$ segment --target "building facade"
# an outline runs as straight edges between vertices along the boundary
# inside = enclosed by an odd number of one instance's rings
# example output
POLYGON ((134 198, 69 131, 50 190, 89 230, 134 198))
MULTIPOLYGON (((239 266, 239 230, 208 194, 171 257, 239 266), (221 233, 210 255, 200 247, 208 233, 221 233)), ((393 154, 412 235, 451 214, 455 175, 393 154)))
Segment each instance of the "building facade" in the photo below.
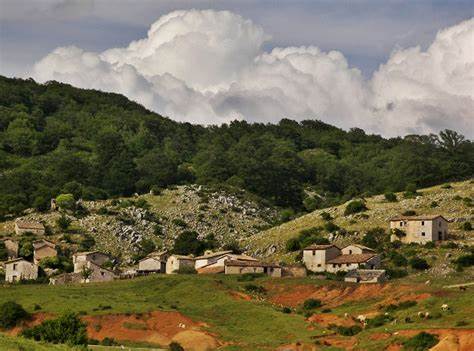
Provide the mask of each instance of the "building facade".
POLYGON ((20 235, 28 232, 31 233, 38 235, 44 235, 45 233, 45 228, 43 224, 39 222, 36 221, 22 220, 19 219, 15 221, 15 231, 17 235, 20 235))
POLYGON ((390 221, 391 237, 391 241, 399 240, 403 243, 414 243, 425 244, 428 242, 434 242, 447 239, 448 235, 448 220, 440 215, 436 215, 432 216, 404 216, 392 218, 390 221))
POLYGON ((166 266, 166 274, 172 274, 176 273, 181 269, 186 267, 189 268, 195 268, 195 262, 194 258, 190 256, 176 255, 172 255, 167 259, 166 266))
POLYGON ((22 258, 17 259, 6 262, 5 267, 5 280, 8 282, 17 282, 23 280, 34 280, 38 278, 38 265, 30 262, 22 258))
POLYGON ((33 243, 34 253, 34 263, 37 264, 43 259, 49 257, 56 257, 57 255, 56 245, 53 243, 49 241, 42 239, 44 240, 40 240, 33 243))

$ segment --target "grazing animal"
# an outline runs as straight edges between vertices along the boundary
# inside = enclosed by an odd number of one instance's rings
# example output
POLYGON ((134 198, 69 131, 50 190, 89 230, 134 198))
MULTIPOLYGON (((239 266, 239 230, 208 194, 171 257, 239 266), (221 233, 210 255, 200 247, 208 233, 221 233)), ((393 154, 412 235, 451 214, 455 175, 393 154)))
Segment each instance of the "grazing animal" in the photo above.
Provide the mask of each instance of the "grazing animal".
POLYGON ((441 307, 442 310, 445 311, 449 310, 449 308, 448 304, 443 304, 441 307))
POLYGON ((459 289, 462 291, 466 291, 467 289, 468 288, 464 286, 460 286, 459 289))
POLYGON ((346 311, 346 313, 344 313, 344 317, 347 318, 349 317, 349 315, 346 311))

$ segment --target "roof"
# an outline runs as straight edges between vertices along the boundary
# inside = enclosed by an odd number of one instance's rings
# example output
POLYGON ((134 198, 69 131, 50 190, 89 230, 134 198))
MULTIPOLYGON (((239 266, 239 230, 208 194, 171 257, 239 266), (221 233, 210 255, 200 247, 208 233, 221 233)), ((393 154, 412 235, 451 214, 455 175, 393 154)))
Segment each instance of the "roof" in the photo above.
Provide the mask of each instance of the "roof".
POLYGON ((101 255, 109 256, 109 255, 103 252, 96 250, 95 251, 81 252, 74 253, 73 256, 87 256, 93 254, 103 254, 101 255))
POLYGON ((34 264, 21 257, 15 259, 13 259, 6 262, 4 263, 6 264, 15 263, 13 262, 24 261, 32 264, 34 264))
POLYGON ((229 266, 248 267, 268 267, 279 268, 280 266, 276 264, 272 263, 265 263, 257 261, 242 261, 232 260, 229 260, 225 261, 225 266, 229 266))
POLYGON ((155 255, 151 256, 149 255, 139 260, 138 262, 140 262, 151 259, 159 262, 163 262, 167 261, 163 259, 158 255, 155 255))
POLYGON ((315 244, 304 248, 303 250, 326 250, 331 248, 334 247, 338 249, 340 249, 339 247, 333 244, 329 244, 319 245, 315 244))
POLYGON ((33 245, 34 249, 38 249, 42 247, 47 246, 53 248, 57 247, 55 246, 57 245, 52 242, 44 239, 43 239, 33 242, 33 245))
POLYGON ((6 241, 10 240, 8 241, 18 242, 18 240, 10 237, 3 237, 5 238, 0 238, 0 241, 6 241))
POLYGON ((214 252, 200 256, 199 256, 195 258, 197 260, 202 259, 215 258, 213 257, 223 256, 227 254, 231 254, 233 252, 230 250, 226 251, 222 251, 214 252))
POLYGON ((19 228, 24 229, 34 229, 39 230, 37 229, 43 230, 45 229, 43 224, 39 222, 35 221, 20 220, 16 220, 15 223, 19 228))
POLYGON ((444 219, 445 221, 449 221, 446 218, 441 215, 420 215, 418 216, 397 216, 390 219, 390 221, 398 221, 402 220, 407 221, 428 220, 432 220, 436 219, 440 217, 444 219))
POLYGON ((172 256, 178 259, 183 260, 195 260, 195 258, 190 256, 182 255, 181 255, 174 254, 170 256, 170 257, 172 256))
POLYGON ((207 267, 209 266, 205 266, 197 269, 198 274, 214 274, 223 273, 225 270, 224 266, 213 266, 207 267))
POLYGON ((358 269, 356 270, 352 270, 347 273, 345 277, 346 278, 358 278, 361 280, 371 280, 385 274, 385 270, 368 270, 358 269))
POLYGON ((361 263, 366 262, 370 259, 378 255, 374 254, 352 254, 350 255, 342 255, 338 256, 331 260, 329 260, 326 262, 330 264, 351 263, 361 263))
POLYGON ((346 248, 350 246, 354 246, 359 248, 363 250, 368 250, 374 252, 375 252, 375 250, 366 246, 358 244, 350 244, 344 247, 345 248, 346 248))
POLYGON ((168 254, 168 251, 159 251, 157 252, 153 252, 149 254, 145 257, 140 260, 139 261, 139 262, 143 261, 147 259, 154 259, 160 261, 165 261, 167 260, 163 260, 162 257, 163 256, 168 254))
POLYGON ((244 254, 231 254, 232 260, 249 261, 259 261, 255 258, 244 254))

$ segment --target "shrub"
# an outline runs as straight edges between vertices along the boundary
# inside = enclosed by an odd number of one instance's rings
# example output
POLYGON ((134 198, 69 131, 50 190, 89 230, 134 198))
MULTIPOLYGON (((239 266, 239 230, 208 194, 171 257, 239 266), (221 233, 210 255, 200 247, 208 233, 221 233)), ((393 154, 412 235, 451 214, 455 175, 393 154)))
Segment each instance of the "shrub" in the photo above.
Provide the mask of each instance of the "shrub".
POLYGON ((406 198, 411 198, 416 196, 420 194, 418 193, 417 192, 417 188, 416 184, 412 183, 411 183, 407 185, 405 189, 404 196, 406 198))
POLYGON ((286 243, 286 251, 288 252, 292 252, 297 251, 301 249, 300 240, 299 242, 298 238, 290 238, 286 243))
POLYGON ((456 259, 455 262, 459 267, 466 267, 473 266, 474 264, 474 254, 466 254, 468 255, 463 255, 456 259))
POLYGON ((368 319, 366 324, 368 328, 373 328, 381 326, 393 320, 393 319, 394 318, 389 315, 379 315, 371 319, 368 319))
POLYGON ((237 281, 242 282, 246 282, 253 281, 257 278, 263 277, 265 275, 262 273, 246 273, 241 275, 240 274, 237 278, 237 281))
POLYGON ((320 215, 323 220, 328 221, 332 220, 332 216, 327 212, 322 212, 320 215))
POLYGON ((171 342, 169 345, 169 350, 172 351, 185 351, 185 350, 179 343, 175 342, 171 342))
POLYGON ((460 327, 469 325, 469 322, 468 322, 464 320, 459 320, 461 321, 457 321, 455 325, 456 327, 460 327))
POLYGON ((250 293, 264 294, 266 293, 266 289, 262 286, 257 285, 253 284, 246 284, 244 287, 245 291, 246 291, 250 293))
POLYGON ((0 241, 0 261, 4 261, 8 259, 8 252, 6 248, 5 243, 2 241, 0 241))
POLYGON ((400 269, 386 268, 386 272, 387 276, 391 279, 395 279, 404 277, 408 275, 408 274, 407 270, 403 269, 400 269))
POLYGON ((409 210, 405 211, 401 214, 404 216, 415 216, 417 214, 416 211, 412 210, 409 210))
POLYGON ((67 216, 63 215, 57 219, 56 223, 59 228, 63 230, 67 230, 69 227, 71 223, 71 221, 67 216))
POLYGON ((412 268, 418 270, 425 270, 429 268, 431 268, 430 267, 426 260, 422 258, 416 257, 414 257, 410 259, 409 263, 412 268))
POLYGON ((362 331, 362 327, 358 325, 354 325, 352 326, 335 326, 331 329, 333 329, 339 334, 345 336, 353 336, 357 334, 362 331))
POLYGON ((424 351, 430 349, 438 343, 438 337, 432 334, 424 332, 422 332, 403 342, 403 350, 410 351, 424 351))
POLYGON ((87 339, 86 324, 82 322, 76 314, 72 313, 66 313, 58 318, 51 320, 47 320, 36 326, 29 329, 25 329, 22 333, 22 336, 33 339, 37 341, 44 341, 52 343, 58 343, 72 345, 86 345, 88 340, 87 339))
POLYGON ((432 249, 436 247, 435 243, 430 241, 431 242, 428 242, 423 246, 428 249, 432 249))
POLYGON ((105 337, 100 343, 103 346, 113 346, 118 345, 114 338, 105 337))
POLYGON ((73 210, 75 207, 75 200, 73 194, 67 193, 69 194, 60 194, 56 199, 57 206, 59 206, 59 208, 67 210, 73 210))
POLYGON ((152 185, 154 186, 151 186, 150 191, 152 194, 153 195, 161 195, 162 191, 162 188, 156 185, 152 185))
POLYGON ((324 226, 325 230, 329 232, 334 232, 339 229, 339 226, 338 226, 332 222, 327 222, 324 226))
POLYGON ((406 309, 414 306, 417 305, 417 302, 412 300, 407 300, 409 301, 405 301, 398 303, 400 304, 392 304, 388 305, 385 309, 386 312, 394 312, 394 311, 406 309))
POLYGON ((197 272, 195 268, 191 266, 182 266, 184 267, 180 267, 176 272, 176 273, 181 274, 197 274, 197 272))
POLYGON ((452 186, 449 184, 445 184, 440 187, 443 189, 452 189, 452 186))
POLYGON ((178 218, 175 219, 173 219, 172 222, 174 225, 184 228, 188 227, 187 226, 187 223, 183 220, 178 218))
POLYGON ((284 223, 289 221, 294 218, 295 214, 294 210, 292 209, 285 209, 280 212, 280 222, 284 223))
POLYGON ((393 264, 393 265, 398 267, 403 266, 407 266, 408 262, 408 260, 401 254, 395 251, 394 251, 389 254, 389 258, 393 264))
POLYGON ((450 241, 446 243, 441 246, 442 248, 451 249, 455 249, 459 247, 457 243, 450 241))
POLYGON ((363 201, 359 200, 352 200, 346 207, 344 213, 345 216, 356 213, 362 212, 367 210, 367 208, 363 201))
POLYGON ((311 298, 306 300, 305 300, 303 304, 303 309, 306 310, 311 310, 320 307, 322 304, 320 300, 311 298))
POLYGON ((473 229, 472 224, 468 221, 464 222, 461 226, 461 229, 465 231, 471 231, 473 229))
POLYGON ((386 201, 391 202, 397 202, 397 197, 395 193, 391 192, 389 193, 385 193, 384 196, 386 200, 386 201))
POLYGON ((387 235, 386 234, 385 229, 380 227, 377 227, 370 230, 366 233, 361 241, 362 245, 375 249, 381 249, 384 245, 389 240, 389 236, 387 235))
POLYGON ((435 208, 439 206, 437 202, 436 201, 432 201, 430 205, 431 208, 435 208))
POLYGON ((29 315, 24 309, 21 305, 13 301, 8 301, 0 305, 0 328, 6 329, 14 327, 19 322, 29 317, 29 315))
POLYGON ((281 311, 283 312, 281 313, 289 314, 293 311, 288 307, 283 307, 281 311))

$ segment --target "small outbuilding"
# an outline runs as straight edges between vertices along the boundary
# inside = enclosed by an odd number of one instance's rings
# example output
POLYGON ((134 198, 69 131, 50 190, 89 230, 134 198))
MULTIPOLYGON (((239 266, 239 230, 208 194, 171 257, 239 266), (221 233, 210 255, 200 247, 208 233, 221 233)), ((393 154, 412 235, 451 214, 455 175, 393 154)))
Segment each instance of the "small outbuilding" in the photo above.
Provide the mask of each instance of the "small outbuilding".
POLYGON ((281 266, 271 263, 265 263, 257 261, 246 261, 230 260, 226 260, 225 263, 225 274, 235 274, 258 273, 263 273, 268 275, 272 277, 282 277, 282 271, 281 266))
POLYGON ((381 260, 379 255, 372 253, 365 254, 361 254, 341 255, 331 260, 327 261, 327 271, 332 273, 336 273, 340 271, 348 271, 356 269, 375 269, 379 267, 381 260))
POLYGON ((8 282, 17 282, 23 280, 34 280, 38 278, 38 265, 30 262, 22 258, 18 258, 13 260, 7 261, 5 264, 5 280, 8 282))
POLYGON ((38 235, 44 235, 45 233, 45 228, 43 224, 37 221, 27 220, 17 219, 15 222, 15 231, 17 235, 20 235, 28 232, 31 233, 38 235))
POLYGON ((346 282, 361 283, 383 283, 386 279, 385 270, 377 270, 355 269, 357 270, 352 270, 347 273, 344 279, 346 282))
POLYGON ((37 264, 43 259, 49 257, 56 257, 57 255, 56 245, 48 240, 42 239, 43 240, 36 241, 33 243, 34 253, 34 263, 37 264))
POLYGON ((137 273, 166 273, 166 263, 168 256, 166 251, 161 252, 155 252, 148 255, 144 258, 140 260, 138 264, 138 268, 137 273))
POLYGON ((194 257, 181 255, 175 255, 175 254, 168 257, 166 264, 166 274, 171 274, 178 273, 179 270, 185 268, 195 269, 195 261, 194 257))
POLYGON ((110 256, 108 254, 98 251, 90 251, 86 252, 80 252, 73 254, 74 272, 78 273, 82 271, 82 267, 88 262, 91 262, 98 266, 102 266, 106 262, 110 260, 110 256))

